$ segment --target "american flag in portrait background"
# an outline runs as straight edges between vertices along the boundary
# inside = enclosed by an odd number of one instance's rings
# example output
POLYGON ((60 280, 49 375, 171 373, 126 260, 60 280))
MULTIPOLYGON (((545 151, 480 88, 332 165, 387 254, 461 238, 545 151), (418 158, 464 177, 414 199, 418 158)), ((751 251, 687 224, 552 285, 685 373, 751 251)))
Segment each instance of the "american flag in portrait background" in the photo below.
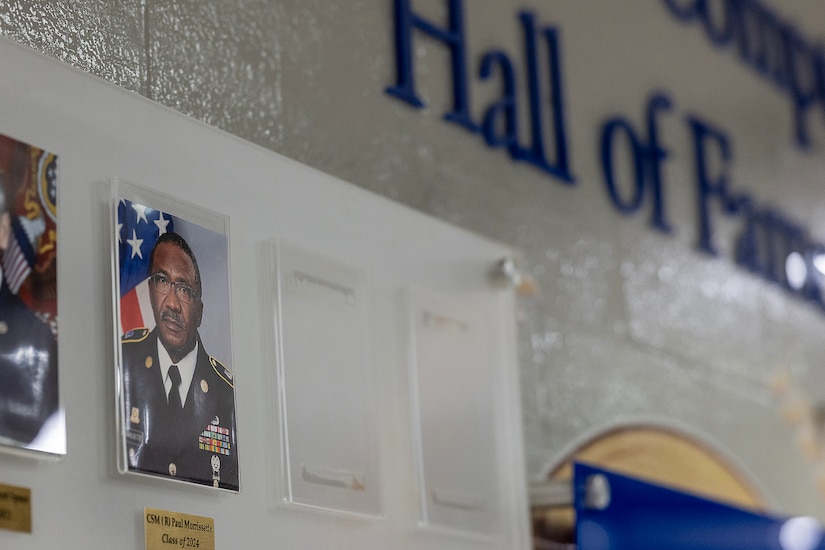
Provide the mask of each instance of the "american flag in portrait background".
POLYGON ((123 334, 133 329, 143 327, 154 328, 154 322, 148 291, 149 256, 157 238, 164 233, 175 231, 173 217, 163 212, 122 198, 118 203, 117 216, 117 228, 120 289, 120 333, 123 334))
POLYGON ((9 241, 8 247, 2 257, 3 273, 13 294, 17 294, 21 286, 30 273, 37 260, 37 251, 35 247, 45 230, 45 222, 42 216, 32 220, 22 216, 15 216, 11 221, 11 231, 12 237, 9 241))

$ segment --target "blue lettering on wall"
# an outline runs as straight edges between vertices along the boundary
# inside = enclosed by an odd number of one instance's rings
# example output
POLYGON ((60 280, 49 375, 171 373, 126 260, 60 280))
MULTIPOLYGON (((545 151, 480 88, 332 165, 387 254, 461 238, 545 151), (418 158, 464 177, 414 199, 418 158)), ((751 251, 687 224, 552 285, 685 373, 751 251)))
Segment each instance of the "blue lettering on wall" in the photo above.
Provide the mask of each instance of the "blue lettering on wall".
POLYGON ((821 48, 813 44, 801 34, 795 26, 781 18, 759 0, 662 0, 676 19, 685 23, 700 23, 710 43, 717 49, 734 48, 740 60, 777 86, 781 92, 787 94, 792 102, 794 134, 793 140, 800 149, 809 149, 811 145, 808 127, 809 118, 815 105, 825 109, 825 57, 821 48), (722 21, 718 21, 720 9, 723 14, 722 21))
POLYGON ((460 125, 473 132, 479 131, 479 127, 471 119, 469 111, 469 92, 467 85, 465 40, 463 22, 463 9, 461 0, 449 0, 449 23, 446 30, 430 23, 414 14, 411 9, 410 0, 395 0, 396 55, 397 77, 397 85, 387 88, 387 93, 393 95, 420 109, 425 105, 416 92, 412 50, 412 42, 413 30, 419 30, 444 44, 450 49, 453 81, 453 110, 445 114, 445 119, 460 125))
POLYGON ((610 118, 603 126, 601 141, 601 164, 606 188, 611 201, 618 211, 628 215, 636 213, 643 204, 645 198, 649 193, 651 204, 651 215, 650 224, 653 229, 667 233, 672 231, 671 224, 667 221, 661 166, 668 154, 659 141, 657 112, 671 109, 671 100, 664 94, 659 93, 652 96, 647 105, 647 138, 643 141, 628 121, 621 117, 610 118), (615 138, 623 135, 628 144, 634 173, 634 187, 632 195, 627 198, 621 196, 616 182, 613 159, 615 138))
POLYGON ((573 184, 575 179, 571 172, 565 127, 560 48, 557 30, 553 27, 537 28, 533 14, 525 11, 519 15, 523 33, 530 129, 530 144, 519 144, 518 121, 518 103, 519 97, 515 67, 507 53, 500 50, 491 50, 482 56, 478 71, 479 80, 489 80, 498 76, 501 81, 501 97, 487 107, 480 123, 474 121, 471 113, 462 0, 447 0, 449 16, 446 26, 440 26, 423 19, 412 11, 411 0, 394 0, 395 22, 396 83, 385 89, 387 93, 419 109, 426 105, 416 92, 413 47, 414 31, 420 31, 449 48, 451 56, 453 108, 443 116, 448 121, 458 124, 470 132, 481 134, 489 148, 506 148, 512 160, 530 163, 567 184, 573 184), (551 162, 546 151, 544 104, 541 100, 541 84, 538 57, 538 44, 542 37, 547 48, 547 75, 550 99, 550 116, 554 154, 551 162))
POLYGON ((816 279, 817 270, 813 262, 825 249, 821 244, 812 241, 805 229, 778 210, 770 206, 761 206, 748 192, 734 191, 731 176, 733 150, 730 140, 725 132, 694 116, 689 116, 687 121, 693 137, 699 222, 699 235, 697 247, 700 251, 713 255, 718 253, 713 240, 713 215, 717 213, 729 218, 742 220, 742 228, 734 244, 734 259, 737 265, 773 283, 778 284, 788 291, 825 309, 816 279), (792 254, 797 254, 805 265, 804 282, 793 284, 789 279, 785 263, 792 254), (711 155, 721 162, 718 172, 712 173, 709 168, 711 155))
MULTIPOLYGON (((416 90, 413 45, 419 31, 450 51, 452 106, 443 118, 482 138, 488 147, 506 149, 513 160, 531 164, 566 184, 574 184, 566 140, 560 34, 556 27, 538 28, 534 14, 526 11, 517 15, 523 36, 523 63, 516 66, 508 52, 490 48, 480 56, 476 78, 500 83, 499 97, 487 106, 477 121, 471 110, 463 0, 446 0, 447 21, 439 26, 413 13, 411 0, 394 0, 395 17, 396 80, 385 92, 417 109, 426 106, 416 90), (529 132, 519 132, 519 102, 526 94, 529 132), (540 45, 546 47, 547 66, 543 72, 538 62, 540 45), (520 92, 517 66, 524 66, 526 89, 520 92), (548 105, 541 101, 543 91, 549 95, 549 117, 544 116, 548 105), (553 127, 549 143, 545 136, 545 121, 553 127), (554 155, 550 161, 546 150, 551 142, 554 155), (529 144, 520 143, 522 134, 529 135, 529 144)), ((818 285, 815 258, 825 258, 825 245, 813 241, 804 227, 770 205, 761 205, 750 193, 740 190, 733 182, 734 150, 732 141, 724 130, 694 114, 684 118, 693 148, 697 226, 696 250, 710 256, 719 256, 714 227, 719 218, 741 225, 732 247, 734 264, 825 310, 825 302, 818 285), (804 274, 790 280, 785 264, 792 256, 804 263, 804 274)), ((792 97, 796 145, 809 148, 807 120, 815 103, 825 110, 825 58, 820 50, 811 46, 790 24, 784 22, 757 0, 662 0, 675 17, 686 23, 700 22, 714 48, 735 47, 741 59, 792 97)), ((626 217, 648 212, 650 228, 666 234, 676 231, 668 217, 666 188, 663 167, 670 155, 658 132, 662 117, 673 116, 674 103, 666 92, 656 91, 645 103, 645 127, 638 129, 623 115, 610 116, 601 125, 599 154, 604 186, 612 206, 626 217), (622 182, 617 166, 630 166, 630 183, 622 182)))
POLYGON ((723 213, 729 215, 738 214, 740 201, 732 193, 729 188, 730 181, 729 174, 732 158, 732 151, 726 134, 694 117, 688 117, 688 123, 692 131, 695 165, 697 200, 697 209, 699 220, 699 235, 697 246, 699 250, 711 255, 717 255, 718 251, 713 241, 712 213, 714 205, 723 213), (709 166, 713 164, 720 164, 719 172, 711 173, 709 166), (719 159, 719 163, 709 161, 712 155, 719 159))

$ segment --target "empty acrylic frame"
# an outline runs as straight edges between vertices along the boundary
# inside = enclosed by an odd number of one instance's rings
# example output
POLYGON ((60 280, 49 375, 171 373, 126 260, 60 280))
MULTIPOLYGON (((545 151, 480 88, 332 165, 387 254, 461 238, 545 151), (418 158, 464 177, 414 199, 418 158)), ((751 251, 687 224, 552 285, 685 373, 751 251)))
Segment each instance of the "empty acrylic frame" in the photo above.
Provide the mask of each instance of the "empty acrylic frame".
POLYGON ((369 307, 367 280, 362 271, 282 242, 274 245, 278 283, 278 310, 280 402, 286 500, 293 503, 361 515, 376 515, 380 512, 377 458, 376 411, 368 332, 369 307))
POLYGON ((411 364, 410 377, 414 446, 418 471, 422 523, 427 526, 459 531, 476 536, 494 534, 498 526, 498 493, 496 424, 493 385, 493 372, 498 360, 493 343, 496 337, 489 314, 485 314, 483 304, 474 302, 473 298, 441 295, 416 289, 409 292, 409 306, 411 329, 411 364))

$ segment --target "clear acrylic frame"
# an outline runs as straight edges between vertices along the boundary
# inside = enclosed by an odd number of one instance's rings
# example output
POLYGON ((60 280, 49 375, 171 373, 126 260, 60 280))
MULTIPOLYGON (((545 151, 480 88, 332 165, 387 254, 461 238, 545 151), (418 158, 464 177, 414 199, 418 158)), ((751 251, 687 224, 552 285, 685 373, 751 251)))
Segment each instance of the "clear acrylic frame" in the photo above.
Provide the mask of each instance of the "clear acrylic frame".
POLYGON ((370 349, 369 324, 369 285, 365 273, 360 269, 314 253, 290 243, 273 241, 271 245, 275 292, 275 312, 284 498, 289 503, 356 516, 375 517, 381 513, 378 461, 377 410, 370 349))
POLYGON ((229 271, 229 217, 117 178, 111 180, 111 208, 113 319, 119 471, 234 492, 241 491, 232 353, 231 306, 229 271), (179 363, 182 381, 179 391, 182 407, 172 413, 167 404, 171 382, 167 381, 170 363, 179 363), (154 246, 158 247, 157 258, 151 255, 154 246))
POLYGON ((488 312, 469 295, 444 294, 418 288, 408 288, 407 295, 410 336, 409 378, 413 441, 419 493, 420 519, 423 526, 476 538, 492 536, 499 527, 499 485, 496 453, 489 451, 496 440, 496 406, 491 357, 496 357, 487 346, 495 337, 488 312))
POLYGON ((59 381, 58 282, 58 157, 54 154, 4 135, 0 135, 0 277, 0 375, 3 381, 0 391, 0 451, 40 458, 59 459, 67 454, 66 422, 59 381))

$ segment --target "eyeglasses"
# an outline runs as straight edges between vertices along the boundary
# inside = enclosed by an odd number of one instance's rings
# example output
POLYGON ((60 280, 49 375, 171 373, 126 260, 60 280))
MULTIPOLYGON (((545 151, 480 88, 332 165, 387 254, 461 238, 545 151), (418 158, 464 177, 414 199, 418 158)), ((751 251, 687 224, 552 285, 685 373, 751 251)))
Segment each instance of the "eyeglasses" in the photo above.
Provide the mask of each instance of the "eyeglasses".
POLYGON ((174 286, 176 298, 182 302, 187 303, 191 303, 196 300, 200 299, 196 291, 188 285, 184 283, 171 281, 164 275, 160 273, 151 274, 149 278, 154 285, 158 292, 165 295, 169 294, 170 291, 174 286))

